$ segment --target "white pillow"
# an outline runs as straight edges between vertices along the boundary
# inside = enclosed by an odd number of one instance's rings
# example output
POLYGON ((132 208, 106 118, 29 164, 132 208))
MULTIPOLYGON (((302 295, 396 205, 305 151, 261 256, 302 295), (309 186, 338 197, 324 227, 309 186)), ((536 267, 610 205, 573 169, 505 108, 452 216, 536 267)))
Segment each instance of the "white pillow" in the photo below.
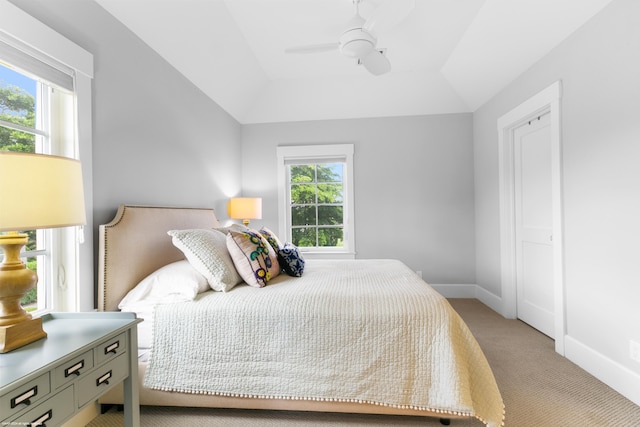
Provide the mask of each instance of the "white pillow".
POLYGON ((242 282, 242 278, 238 274, 227 248, 225 234, 219 231, 211 229, 190 229, 186 230, 172 230, 168 232, 172 239, 173 244, 182 251, 189 262, 199 273, 206 277, 210 287, 217 291, 228 291, 238 284, 242 282))
POLYGON ((207 279, 193 268, 187 260, 181 260, 162 267, 149 275, 131 290, 119 303, 118 308, 124 311, 133 311, 126 308, 141 305, 152 305, 195 300, 196 295, 209 289, 207 279))

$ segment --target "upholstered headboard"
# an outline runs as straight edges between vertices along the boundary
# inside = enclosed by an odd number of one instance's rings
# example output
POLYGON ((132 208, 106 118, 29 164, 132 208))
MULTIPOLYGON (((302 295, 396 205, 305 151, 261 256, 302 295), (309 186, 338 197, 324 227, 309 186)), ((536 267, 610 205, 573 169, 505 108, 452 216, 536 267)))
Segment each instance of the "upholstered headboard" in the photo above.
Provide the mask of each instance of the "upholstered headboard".
POLYGON ((184 259, 182 252, 174 247, 167 231, 174 229, 207 228, 219 227, 219 222, 213 209, 197 208, 161 207, 120 205, 112 222, 99 226, 98 310, 103 311, 113 311, 124 296, 144 278, 157 269, 172 262, 184 259))

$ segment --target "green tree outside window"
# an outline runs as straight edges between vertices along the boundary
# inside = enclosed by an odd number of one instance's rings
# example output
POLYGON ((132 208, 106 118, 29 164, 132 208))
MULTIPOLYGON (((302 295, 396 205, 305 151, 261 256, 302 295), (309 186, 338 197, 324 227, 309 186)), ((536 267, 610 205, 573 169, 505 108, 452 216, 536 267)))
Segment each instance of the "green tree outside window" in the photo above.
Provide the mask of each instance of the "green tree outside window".
POLYGON ((344 224, 343 205, 344 201, 343 192, 343 163, 326 163, 324 164, 314 164, 290 165, 290 172, 292 243, 300 247, 343 247, 343 232, 344 224))

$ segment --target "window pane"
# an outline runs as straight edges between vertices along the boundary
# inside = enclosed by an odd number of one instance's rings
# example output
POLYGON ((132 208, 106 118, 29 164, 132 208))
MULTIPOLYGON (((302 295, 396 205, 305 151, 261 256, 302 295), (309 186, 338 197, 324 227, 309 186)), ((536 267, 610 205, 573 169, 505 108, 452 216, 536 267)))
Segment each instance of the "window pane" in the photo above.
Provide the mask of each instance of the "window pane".
POLYGON ((292 243, 299 247, 316 247, 316 229, 312 227, 308 228, 292 228, 292 243))
MULTIPOLYGON (((0 65, 0 120, 7 122, 17 124, 29 128, 35 128, 36 95, 36 81, 20 74, 6 67, 0 65)), ((31 134, 11 129, 0 125, 0 150, 23 152, 35 152, 35 136, 31 134)))
POLYGON ((21 125, 30 128, 34 128, 35 124, 35 98, 23 89, 13 85, 7 85, 1 82, 0 91, 0 118, 5 121, 21 125))
MULTIPOLYGON (((7 128, 0 125, 0 150, 18 152, 35 153, 35 135, 7 128)), ((4 118, 0 117, 0 121, 4 118)))
POLYGON ((312 204, 316 203, 316 188, 318 187, 314 184, 291 184, 291 204, 312 204))
POLYGON ((343 205, 344 200, 343 185, 343 163, 326 163, 324 164, 306 164, 290 166, 290 181, 292 239, 294 244, 303 247, 312 247, 319 246, 324 247, 343 246, 343 227, 315 228, 319 226, 343 226, 343 205))
POLYGON ((27 251, 31 251, 39 249, 37 239, 37 234, 36 230, 32 230, 28 231, 24 231, 23 233, 28 235, 28 241, 23 250, 27 251))
MULTIPOLYGON (((21 299, 21 305, 25 311, 29 312, 37 310, 37 286, 35 286, 21 299)), ((27 268, 37 273, 37 257, 29 257, 26 262, 27 268)))
POLYGON ((0 64, 0 118, 9 122, 15 123, 30 128, 35 128, 36 81, 26 76, 16 72, 0 64))
MULTIPOLYGON (((32 129, 36 128, 35 114, 36 110, 36 81, 1 65, 0 66, 0 121, 8 122, 32 129)), ((31 133, 15 130, 0 123, 0 150, 4 151, 34 153, 36 152, 36 136, 31 133)), ((27 293, 21 300, 22 307, 27 311, 34 311, 38 309, 38 287, 36 286, 27 293)), ((15 230, 28 235, 28 242, 22 250, 26 252, 42 249, 42 245, 38 245, 36 230, 15 230)), ((42 257, 34 256, 28 256, 24 261, 28 269, 38 273, 38 265, 43 263, 42 257)))
POLYGON ((343 187, 341 183, 339 184, 318 184, 318 203, 343 203, 343 187))
POLYGON ((339 225, 343 224, 343 210, 342 206, 318 206, 318 225, 339 225))
POLYGON ((321 164, 317 165, 317 182, 342 182, 343 178, 343 163, 329 163, 327 164, 321 164))
POLYGON ((298 183, 315 182, 315 165, 293 165, 290 167, 291 183, 298 183))
POLYGON ((291 208, 292 226, 315 225, 316 223, 316 206, 295 206, 291 208))
POLYGON ((343 228, 318 228, 318 246, 325 247, 343 247, 343 228))

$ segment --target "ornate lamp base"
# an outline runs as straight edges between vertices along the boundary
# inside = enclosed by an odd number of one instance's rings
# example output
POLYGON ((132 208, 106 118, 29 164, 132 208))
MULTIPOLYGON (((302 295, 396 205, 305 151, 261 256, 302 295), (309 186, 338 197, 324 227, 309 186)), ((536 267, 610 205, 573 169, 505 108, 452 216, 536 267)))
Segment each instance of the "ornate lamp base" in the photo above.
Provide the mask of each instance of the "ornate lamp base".
POLYGON ((41 318, 34 318, 15 324, 7 326, 0 326, 0 353, 5 353, 33 342, 46 337, 47 336, 42 327, 42 322, 41 318))
POLYGON ((3 262, 0 266, 0 353, 5 353, 47 336, 42 327, 42 322, 40 318, 33 319, 29 313, 25 312, 20 303, 22 297, 37 284, 37 277, 35 273, 27 269, 25 265, 20 259, 20 250, 27 242, 27 235, 14 233, 0 235, 0 247, 4 252, 5 257, 3 262))

